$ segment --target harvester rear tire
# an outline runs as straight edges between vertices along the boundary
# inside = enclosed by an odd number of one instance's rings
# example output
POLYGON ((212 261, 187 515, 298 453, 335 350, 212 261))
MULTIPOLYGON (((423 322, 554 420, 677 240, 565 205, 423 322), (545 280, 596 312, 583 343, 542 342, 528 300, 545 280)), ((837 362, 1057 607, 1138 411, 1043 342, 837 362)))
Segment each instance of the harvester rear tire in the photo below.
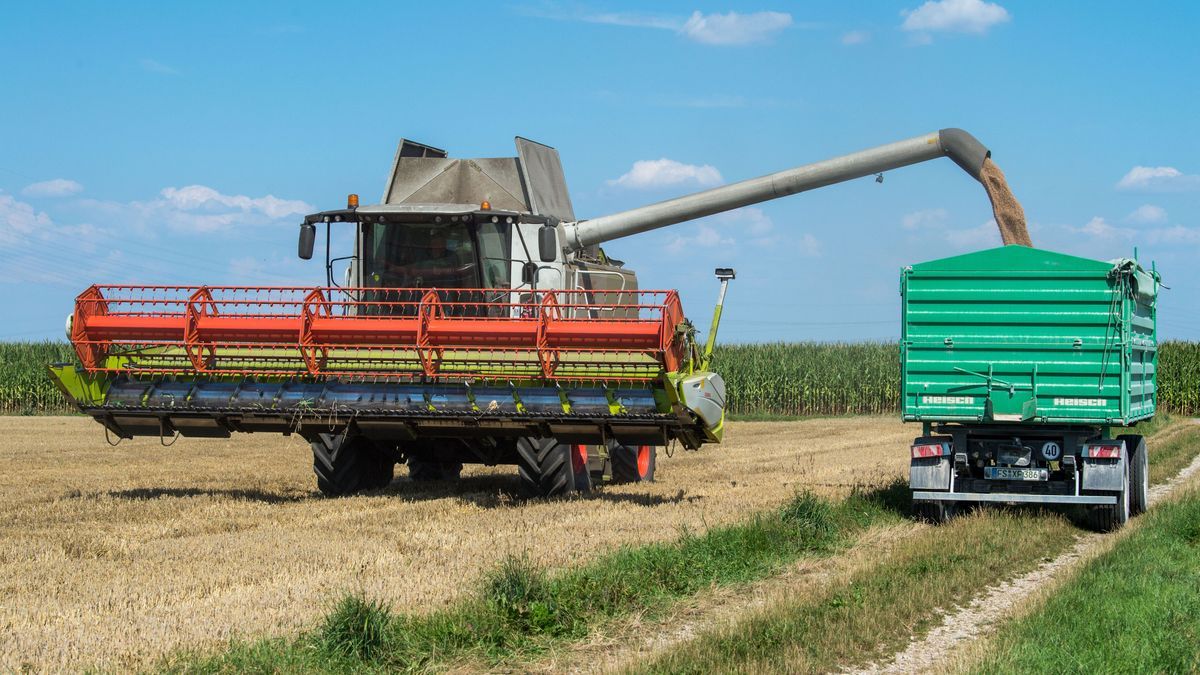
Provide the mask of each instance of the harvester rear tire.
MULTIPOLYGON (((520 438, 516 444, 518 471, 523 490, 531 497, 550 497, 587 491, 590 487, 590 481, 579 481, 574 467, 575 463, 572 456, 573 445, 561 443, 552 438, 520 438)), ((586 464, 583 468, 583 475, 587 476, 586 464)))
POLYGON ((395 476, 395 459, 381 452, 374 452, 374 462, 368 462, 370 473, 366 476, 362 489, 383 489, 390 485, 395 476))
POLYGON ((1144 437, 1140 435, 1122 435, 1117 439, 1125 442, 1128 453, 1128 460, 1130 464, 1130 479, 1129 483, 1130 495, 1130 515, 1134 516, 1145 512, 1148 507, 1148 459, 1146 443, 1144 437))
POLYGON ((632 483, 653 481, 655 476, 657 447, 651 445, 627 446, 610 441, 609 450, 613 483, 632 483))
POLYGON ((376 448, 370 440, 364 437, 321 433, 309 441, 314 455, 314 472, 317 477, 318 489, 326 496, 334 497, 347 495, 360 490, 381 488, 390 483, 393 476, 394 463, 376 448))
POLYGON ((415 482, 451 481, 459 479, 463 465, 458 462, 445 462, 408 459, 409 478, 415 482))

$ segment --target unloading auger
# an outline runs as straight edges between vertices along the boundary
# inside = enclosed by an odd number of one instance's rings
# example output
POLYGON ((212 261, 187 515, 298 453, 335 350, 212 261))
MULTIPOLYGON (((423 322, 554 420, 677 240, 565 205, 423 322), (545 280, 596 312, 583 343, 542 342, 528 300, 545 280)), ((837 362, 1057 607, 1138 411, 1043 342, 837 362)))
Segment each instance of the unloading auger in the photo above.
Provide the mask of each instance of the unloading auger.
POLYGON ((388 485, 397 463, 407 462, 413 480, 457 479, 463 463, 517 464, 524 487, 536 496, 585 491, 602 475, 621 482, 653 479, 657 448, 677 441, 690 450, 722 439, 726 391, 721 375, 711 371, 711 353, 731 268, 717 270, 722 290, 706 345, 701 347, 674 291, 639 290, 635 274, 599 247, 599 243, 947 155, 978 180, 989 151, 965 131, 946 130, 595 219, 576 220, 557 150, 519 137, 516 158, 456 159, 431 146, 401 140, 381 204, 361 206, 352 194, 346 208, 307 215, 300 228, 299 255, 311 259, 319 224, 326 228, 326 283, 319 287, 265 287, 94 285, 78 296, 68 332, 80 362, 51 365, 51 374, 65 394, 116 437, 169 436, 229 437, 233 432, 298 433, 311 443, 319 490, 332 496, 388 485), (330 229, 352 227, 356 246, 348 258, 330 258, 330 229), (345 285, 334 283, 333 263, 349 258, 345 285))

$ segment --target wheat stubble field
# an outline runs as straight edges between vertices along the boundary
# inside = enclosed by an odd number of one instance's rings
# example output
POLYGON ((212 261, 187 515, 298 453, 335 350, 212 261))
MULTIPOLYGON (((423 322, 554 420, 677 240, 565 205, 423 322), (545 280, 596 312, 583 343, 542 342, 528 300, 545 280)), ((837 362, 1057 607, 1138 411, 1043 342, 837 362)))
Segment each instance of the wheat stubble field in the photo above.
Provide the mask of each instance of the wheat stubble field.
POLYGON ((284 634, 312 625, 345 591, 360 591, 409 611, 437 608, 474 588, 482 574, 512 553, 553 568, 580 562, 621 545, 677 538, 682 528, 699 529, 744 518, 751 512, 778 506, 803 487, 831 495, 892 478, 905 469, 907 444, 915 432, 890 416, 731 424, 726 443, 693 453, 660 454, 656 484, 604 487, 587 497, 543 502, 519 500, 513 467, 468 467, 460 484, 414 484, 402 477, 380 493, 335 500, 319 498, 313 483, 310 451, 302 439, 242 434, 230 440, 182 439, 168 449, 153 438, 108 447, 98 424, 79 417, 1 417, 0 482, 0 669, 135 668, 176 647, 203 648, 233 637, 284 634))

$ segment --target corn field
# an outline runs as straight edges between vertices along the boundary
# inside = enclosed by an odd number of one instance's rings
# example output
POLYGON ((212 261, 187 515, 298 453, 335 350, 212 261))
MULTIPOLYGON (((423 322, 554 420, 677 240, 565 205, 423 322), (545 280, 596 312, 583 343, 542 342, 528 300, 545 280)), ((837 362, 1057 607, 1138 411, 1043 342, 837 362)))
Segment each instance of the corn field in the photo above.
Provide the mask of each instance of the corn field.
POLYGON ((74 408, 50 381, 46 367, 48 363, 73 361, 75 357, 71 346, 64 342, 45 341, 41 342, 0 342, 0 414, 58 414, 72 412, 74 408))
POLYGON ((736 416, 773 416, 786 417, 852 414, 878 414, 896 412, 900 398, 898 352, 897 345, 888 343, 771 343, 721 346, 714 355, 714 367, 726 380, 729 412, 736 416))
MULTIPOLYGON (((898 351, 894 343, 769 343, 718 346, 714 367, 727 379, 729 412, 738 417, 789 417, 854 414, 888 414, 897 412, 900 397, 898 351)), ((74 355, 68 343, 48 342, 0 343, 0 414, 60 414, 74 411, 49 380, 45 365, 52 362, 73 361, 74 355)), ((1158 387, 1160 410, 1186 415, 1200 415, 1200 342, 1164 342, 1160 347, 1158 387)))
POLYGON ((1162 342, 1160 349, 1158 375, 1158 408, 1185 415, 1200 416, 1200 342, 1176 342, 1162 342))

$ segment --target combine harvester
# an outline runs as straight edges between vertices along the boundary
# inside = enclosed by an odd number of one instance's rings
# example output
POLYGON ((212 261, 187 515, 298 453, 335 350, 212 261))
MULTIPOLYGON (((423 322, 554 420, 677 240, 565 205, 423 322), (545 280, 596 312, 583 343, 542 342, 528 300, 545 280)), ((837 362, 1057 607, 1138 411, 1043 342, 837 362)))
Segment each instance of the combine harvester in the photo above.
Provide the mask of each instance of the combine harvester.
MULTIPOLYGON (((433 147, 402 140, 380 205, 360 206, 352 194, 346 208, 311 214, 300 227, 299 255, 311 259, 319 225, 325 226, 326 286, 300 288, 95 285, 78 296, 68 332, 80 363, 52 365, 51 374, 65 393, 115 437, 160 436, 228 437, 232 432, 300 433, 312 446, 319 490, 333 497, 390 484, 396 463, 407 462, 413 480, 456 479, 464 463, 517 464, 523 485, 535 496, 587 491, 598 474, 620 481, 649 480, 654 474, 657 447, 677 441, 690 450, 722 439, 725 385, 709 364, 721 311, 720 301, 703 349, 674 292, 638 290, 636 276, 598 246, 614 239, 945 156, 978 180, 990 152, 962 130, 946 130, 595 219, 576 220, 556 150, 519 137, 513 158, 455 159, 433 147), (356 239, 345 286, 335 285, 329 244, 333 227, 352 228, 356 239)), ((721 299, 734 271, 720 269, 721 299)))

